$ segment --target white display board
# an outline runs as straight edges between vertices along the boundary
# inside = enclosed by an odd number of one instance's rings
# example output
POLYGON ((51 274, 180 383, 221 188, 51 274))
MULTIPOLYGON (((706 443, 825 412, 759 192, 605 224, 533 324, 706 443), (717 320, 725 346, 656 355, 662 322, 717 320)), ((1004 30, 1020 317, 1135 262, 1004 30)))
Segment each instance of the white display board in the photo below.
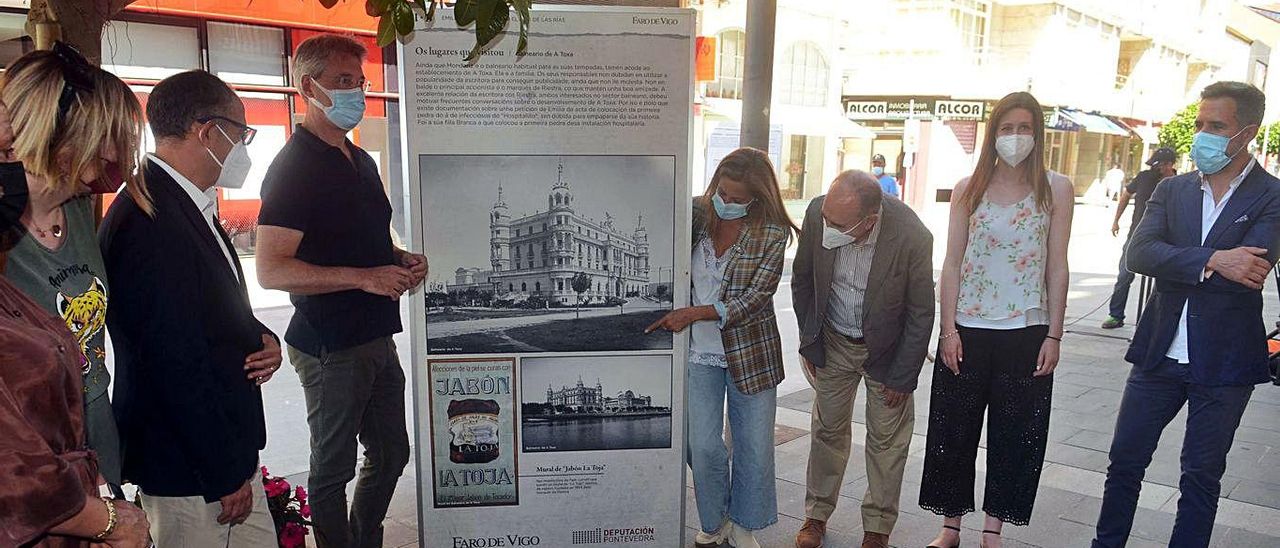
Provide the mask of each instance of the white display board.
POLYGON ((684 402, 685 334, 645 333, 643 329, 688 297, 694 12, 681 9, 539 7, 533 14, 527 56, 515 56, 517 36, 510 31, 473 66, 462 62, 474 41, 472 30, 457 30, 451 9, 400 46, 406 180, 410 182, 412 247, 427 254, 431 268, 425 294, 416 294, 412 307, 413 383, 421 545, 428 547, 569 546, 613 545, 667 547, 682 545, 684 494, 684 402))

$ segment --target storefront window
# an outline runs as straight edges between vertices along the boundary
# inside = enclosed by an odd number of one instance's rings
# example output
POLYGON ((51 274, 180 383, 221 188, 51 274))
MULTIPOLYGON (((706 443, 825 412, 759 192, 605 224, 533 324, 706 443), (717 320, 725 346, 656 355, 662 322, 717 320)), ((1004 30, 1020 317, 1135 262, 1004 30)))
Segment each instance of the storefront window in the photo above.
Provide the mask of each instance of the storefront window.
POLYGON ((207 33, 209 44, 209 65, 212 72, 228 83, 277 86, 287 85, 283 29, 235 23, 208 22, 207 33))
POLYGON ((791 135, 789 141, 789 151, 782 175, 782 185, 781 192, 783 200, 797 200, 803 198, 804 185, 807 168, 807 148, 806 137, 802 135, 791 135))
POLYGON ((809 42, 800 42, 787 48, 777 69, 781 72, 779 80, 779 100, 786 104, 818 107, 826 105, 828 92, 829 64, 817 45, 809 42))
POLYGON ((34 49, 34 44, 30 37, 25 36, 26 15, 22 14, 0 12, 0 67, 6 67, 24 54, 34 49))
POLYGON ((122 78, 133 79, 159 80, 184 71, 203 67, 198 29, 195 25, 187 26, 125 21, 112 21, 102 32, 102 67, 122 78))
POLYGON ((718 34, 719 50, 717 59, 718 67, 718 79, 708 84, 707 93, 708 97, 731 99, 741 99, 742 95, 746 37, 745 32, 738 30, 727 30, 718 34))

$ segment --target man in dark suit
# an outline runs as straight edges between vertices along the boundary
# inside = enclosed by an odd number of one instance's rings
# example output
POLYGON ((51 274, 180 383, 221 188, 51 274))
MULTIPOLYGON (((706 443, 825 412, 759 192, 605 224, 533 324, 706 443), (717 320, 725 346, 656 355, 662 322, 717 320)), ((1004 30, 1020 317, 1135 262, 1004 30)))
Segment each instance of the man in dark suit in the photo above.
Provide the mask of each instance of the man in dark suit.
POLYGON ((1125 359, 1133 364, 1117 419, 1101 511, 1093 547, 1123 547, 1129 535, 1143 477, 1162 432, 1185 404, 1188 408, 1177 516, 1169 544, 1174 547, 1203 547, 1209 545, 1228 452, 1254 386, 1270 380, 1261 288, 1280 251, 1280 181, 1261 168, 1247 151, 1263 119, 1265 95, 1252 85, 1220 81, 1203 90, 1191 154, 1199 170, 1165 180, 1156 189, 1128 248, 1128 268, 1156 279, 1156 288, 1125 359))
POLYGON ((108 325, 116 353, 115 407, 125 448, 124 476, 139 486, 157 546, 275 546, 276 538, 258 467, 258 452, 265 446, 266 436, 260 387, 281 364, 281 349, 271 332, 253 316, 236 251, 216 220, 216 186, 239 187, 247 174, 249 162, 245 147, 255 132, 245 124, 245 109, 235 93, 214 75, 195 70, 164 79, 151 92, 146 111, 158 147, 144 168, 153 203, 151 209, 122 194, 111 207, 99 236, 109 276, 116 281, 111 298, 123 304, 108 312, 108 325))
POLYGON ((864 548, 885 548, 897 518, 900 490, 914 423, 914 406, 912 395, 929 346, 935 311, 932 259, 932 235, 911 209, 897 199, 884 199, 880 184, 871 174, 849 170, 837 176, 827 195, 813 199, 806 213, 792 276, 793 301, 801 332, 800 350, 805 371, 816 392, 812 415, 812 441, 807 474, 806 521, 797 537, 797 548, 822 547, 825 525, 836 506, 851 445, 851 416, 858 383, 865 379, 867 395, 867 426, 866 449, 868 488, 863 504, 864 548))

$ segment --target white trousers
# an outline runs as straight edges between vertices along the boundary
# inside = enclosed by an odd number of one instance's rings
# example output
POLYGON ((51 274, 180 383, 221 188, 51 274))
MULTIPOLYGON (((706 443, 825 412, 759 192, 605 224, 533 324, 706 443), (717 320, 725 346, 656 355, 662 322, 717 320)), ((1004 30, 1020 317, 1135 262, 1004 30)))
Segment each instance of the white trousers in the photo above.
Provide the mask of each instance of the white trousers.
POLYGON ((275 548, 278 544, 277 536, 266 498, 260 470, 250 479, 253 492, 253 505, 252 512, 245 522, 235 525, 221 525, 216 521, 223 508, 220 502, 206 503, 202 497, 164 497, 141 494, 143 508, 151 525, 150 532, 156 548, 275 548))

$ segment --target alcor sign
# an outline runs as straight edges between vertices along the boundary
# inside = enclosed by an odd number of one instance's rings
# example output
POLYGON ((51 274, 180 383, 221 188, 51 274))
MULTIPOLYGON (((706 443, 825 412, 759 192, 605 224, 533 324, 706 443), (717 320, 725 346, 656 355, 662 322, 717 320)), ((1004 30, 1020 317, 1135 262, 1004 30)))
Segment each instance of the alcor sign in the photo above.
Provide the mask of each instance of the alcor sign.
POLYGON ((980 101, 962 101, 938 100, 934 110, 935 115, 941 118, 982 120, 985 112, 985 103, 980 101))

